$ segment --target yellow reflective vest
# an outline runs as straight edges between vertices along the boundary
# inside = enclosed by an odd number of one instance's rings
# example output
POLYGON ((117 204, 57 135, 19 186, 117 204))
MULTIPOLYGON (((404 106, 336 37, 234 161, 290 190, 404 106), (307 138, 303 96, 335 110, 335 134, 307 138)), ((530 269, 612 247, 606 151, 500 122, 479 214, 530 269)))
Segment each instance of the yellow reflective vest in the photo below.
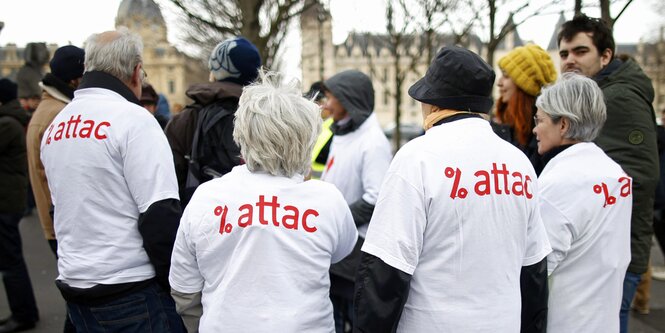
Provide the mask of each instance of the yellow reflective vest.
POLYGON ((322 125, 322 129, 313 148, 311 170, 312 168, 311 177, 313 179, 320 179, 320 178, 325 167, 325 163, 317 163, 316 160, 319 155, 321 151, 326 145, 328 141, 332 139, 333 134, 330 127, 333 122, 332 116, 324 121, 322 125))

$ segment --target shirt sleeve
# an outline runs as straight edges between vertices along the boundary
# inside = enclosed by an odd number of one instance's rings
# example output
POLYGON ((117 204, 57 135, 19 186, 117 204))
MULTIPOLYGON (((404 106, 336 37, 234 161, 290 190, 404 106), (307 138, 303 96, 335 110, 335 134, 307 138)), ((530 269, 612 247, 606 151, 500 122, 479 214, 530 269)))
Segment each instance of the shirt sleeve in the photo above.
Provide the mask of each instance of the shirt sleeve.
MULTIPOLYGON (((423 245, 424 233, 427 223, 425 201, 422 186, 412 181, 419 178, 413 175, 411 182, 403 177, 399 170, 395 170, 395 172, 389 171, 383 184, 367 234, 362 250, 379 258, 385 263, 406 273, 412 275, 416 268, 423 245)), ((408 174, 416 175, 418 170, 412 170, 408 174)))
POLYGON ((527 228, 527 239, 526 250, 522 264, 522 266, 531 266, 541 261, 552 251, 541 216, 541 210, 538 204, 540 196, 538 189, 537 183, 532 182, 534 196, 531 200, 530 207, 532 207, 527 228))
POLYGON ((340 228, 339 241, 336 248, 332 255, 331 260, 333 264, 339 262, 351 253, 356 243, 358 237, 358 233, 350 210, 340 192, 338 202, 339 202, 337 211, 341 211, 342 213, 339 224, 342 226, 340 228))
POLYGON ((545 197, 541 197, 540 202, 541 213, 543 217, 544 226, 545 226, 552 249, 552 251, 547 258, 548 263, 547 267, 549 276, 553 272, 562 261, 566 258, 567 254, 570 249, 576 233, 574 226, 564 214, 547 200, 545 197))
POLYGON ((129 189, 141 213, 145 212, 152 203, 168 198, 179 199, 177 183, 171 149, 164 134, 155 119, 147 119, 142 116, 152 116, 148 114, 137 117, 135 125, 131 126, 129 134, 122 150, 124 175, 129 189))
POLYGON ((376 144, 366 149, 363 155, 362 168, 362 180, 363 192, 362 199, 372 205, 376 203, 380 188, 391 162, 392 156, 389 144, 387 145, 376 144))
POLYGON ((188 206, 180 222, 175 242, 171 259, 171 267, 169 277, 169 282, 172 289, 181 293, 196 293, 202 291, 204 280, 199 270, 196 255, 196 248, 192 238, 190 226, 193 224, 190 220, 191 212, 191 206, 188 206))

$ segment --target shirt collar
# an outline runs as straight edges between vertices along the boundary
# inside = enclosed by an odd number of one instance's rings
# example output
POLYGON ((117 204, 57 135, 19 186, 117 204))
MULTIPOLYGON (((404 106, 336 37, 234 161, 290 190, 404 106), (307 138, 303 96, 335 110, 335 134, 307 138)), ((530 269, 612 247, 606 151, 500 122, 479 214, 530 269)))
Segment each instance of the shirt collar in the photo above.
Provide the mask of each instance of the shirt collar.
POLYGON ((139 99, 134 94, 121 80, 110 74, 100 71, 94 71, 90 72, 86 72, 83 76, 81 83, 77 89, 94 88, 101 88, 110 90, 116 92, 128 101, 141 106, 139 99))

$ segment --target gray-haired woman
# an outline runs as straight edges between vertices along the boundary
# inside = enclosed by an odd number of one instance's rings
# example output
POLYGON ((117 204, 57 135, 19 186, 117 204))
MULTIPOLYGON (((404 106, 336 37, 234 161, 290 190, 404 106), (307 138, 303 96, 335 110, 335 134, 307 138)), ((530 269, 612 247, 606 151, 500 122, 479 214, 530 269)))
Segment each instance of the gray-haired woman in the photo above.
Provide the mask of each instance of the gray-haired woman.
POLYGON ((606 108, 601 90, 593 80, 573 73, 566 73, 561 80, 552 86, 544 89, 536 104, 538 108, 535 118, 536 126, 533 131, 538 141, 538 152, 542 155, 546 165, 538 180, 540 192, 540 209, 553 251, 548 257, 548 272, 550 276, 550 290, 547 332, 619 332, 619 312, 621 304, 623 280, 630 260, 630 222, 632 203, 631 178, 592 141, 598 134, 606 118, 606 108))
POLYGON ((312 149, 322 124, 318 105, 302 97, 297 83, 280 84, 277 74, 260 73, 260 81, 244 88, 236 113, 233 137, 238 144, 245 162, 220 178, 209 181, 197 188, 183 215, 173 250, 170 280, 178 311, 184 319, 189 331, 216 332, 334 332, 333 310, 329 295, 330 282, 328 271, 331 264, 339 261, 349 254, 355 245, 357 233, 350 211, 342 195, 333 185, 316 180, 305 181, 303 176, 309 172, 312 149))

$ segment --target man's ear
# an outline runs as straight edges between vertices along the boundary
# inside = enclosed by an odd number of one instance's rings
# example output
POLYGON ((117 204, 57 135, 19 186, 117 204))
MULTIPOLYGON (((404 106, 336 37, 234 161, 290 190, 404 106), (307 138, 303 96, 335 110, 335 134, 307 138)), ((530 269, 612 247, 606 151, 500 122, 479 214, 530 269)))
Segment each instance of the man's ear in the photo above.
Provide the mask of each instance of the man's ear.
POLYGON ((136 65, 132 74, 131 81, 132 86, 134 86, 139 85, 137 86, 142 86, 142 77, 141 79, 142 64, 140 63, 136 65))
POLYGON ((611 49, 607 48, 600 54, 601 66, 603 68, 609 64, 613 58, 613 53, 611 49))

